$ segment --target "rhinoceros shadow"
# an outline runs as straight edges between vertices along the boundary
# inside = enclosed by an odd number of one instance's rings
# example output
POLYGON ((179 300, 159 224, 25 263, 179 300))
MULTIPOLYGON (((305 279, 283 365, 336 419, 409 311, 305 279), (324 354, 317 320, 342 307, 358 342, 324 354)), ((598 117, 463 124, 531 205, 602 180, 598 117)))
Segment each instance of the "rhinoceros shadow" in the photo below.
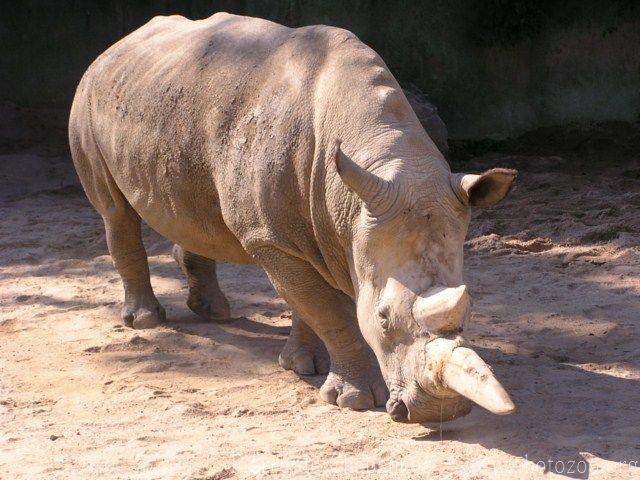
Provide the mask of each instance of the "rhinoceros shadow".
MULTIPOLYGON (((624 328, 616 325, 600 336, 570 335, 566 332, 551 332, 560 336, 564 351, 549 349, 523 348, 526 353, 509 353, 497 348, 483 348, 480 344, 488 329, 480 323, 468 329, 470 345, 489 363, 512 396, 518 408, 517 414, 506 417, 494 416, 478 407, 469 416, 457 421, 436 426, 427 425, 428 430, 413 440, 435 442, 446 440, 482 445, 485 449, 498 449, 511 456, 528 461, 533 468, 574 478, 587 478, 599 470, 591 465, 593 457, 605 462, 608 469, 640 473, 633 464, 640 465, 640 444, 637 439, 640 428, 640 381, 622 377, 625 373, 606 374, 606 350, 601 346, 625 332, 624 328), (588 364, 586 368, 579 368, 580 364, 588 364)), ((277 369, 277 355, 286 340, 288 326, 268 324, 269 318, 254 320, 242 317, 228 325, 214 326, 199 323, 193 314, 185 313, 168 325, 213 338, 216 342, 231 343, 240 348, 260 352, 265 362, 271 362, 277 369)), ((241 305, 240 313, 248 316, 261 311, 268 317, 287 316, 287 305, 276 297, 265 277, 258 281, 258 291, 234 291, 234 277, 229 270, 238 267, 222 266, 220 278, 232 304, 241 305)), ((518 337, 537 338, 535 329, 527 331, 522 329, 505 335, 504 341, 516 345, 518 337)), ((622 362, 633 367, 637 359, 621 352, 622 357, 608 358, 611 363, 622 362)), ((590 285, 594 296, 608 298, 612 293, 594 283, 590 285)), ((308 384, 319 387, 324 380, 323 376, 302 377, 308 384)), ((247 273, 263 276, 256 267, 242 267, 250 269, 247 273)), ((172 295, 168 303, 181 302, 181 296, 172 295)), ((507 303, 499 306, 507 311, 507 303)), ((542 338, 552 333, 544 332, 542 338)), ((508 316, 502 311, 499 316, 508 316)))
MULTIPOLYGON (((415 441, 454 441, 481 445, 487 449, 497 449, 517 459, 525 459, 534 471, 545 471, 573 478, 588 478, 602 468, 623 474, 626 468, 630 475, 640 473, 634 465, 640 465, 640 381, 632 377, 640 359, 634 352, 640 351, 637 337, 629 338, 629 318, 618 318, 618 322, 593 335, 557 328, 541 329, 518 320, 514 329, 508 323, 518 299, 506 297, 498 301, 484 290, 483 281, 487 273, 476 267, 469 283, 478 290, 476 323, 467 327, 469 343, 492 367, 513 398, 518 408, 517 414, 506 417, 497 417, 477 407, 468 417, 439 426, 428 425, 424 434, 414 437, 415 441), (482 346, 499 342, 500 348, 482 346)), ((268 319, 251 320, 245 317, 234 323, 232 331, 226 325, 224 334, 210 326, 198 326, 190 315, 186 314, 175 325, 215 337, 217 341, 231 342, 241 347, 262 352, 263 359, 276 365, 278 351, 285 343, 288 326, 268 324, 268 319)), ((232 304, 242 305, 240 313, 248 316, 260 311, 270 318, 286 312, 288 306, 276 297, 263 273, 257 267, 246 267, 246 273, 261 277, 248 289, 236 284, 231 270, 239 267, 221 266, 220 280, 232 304)), ((538 303, 525 302, 515 314, 521 319, 529 315, 552 316, 563 309, 567 316, 583 315, 594 320, 594 326, 608 319, 607 309, 573 312, 572 307, 542 301, 538 303)), ((582 287, 594 304, 609 305, 620 301, 620 292, 595 282, 582 282, 582 287)), ((540 273, 530 272, 530 278, 515 270, 523 282, 557 268, 555 258, 539 256, 537 260, 540 273)), ((525 270, 528 265, 507 257, 497 257, 496 263, 505 262, 525 270)), ((302 377, 302 380, 318 388, 323 382, 324 376, 302 377)), ((473 254, 471 263, 488 261, 473 254)), ((548 285, 538 295, 553 291, 553 285, 548 285)))

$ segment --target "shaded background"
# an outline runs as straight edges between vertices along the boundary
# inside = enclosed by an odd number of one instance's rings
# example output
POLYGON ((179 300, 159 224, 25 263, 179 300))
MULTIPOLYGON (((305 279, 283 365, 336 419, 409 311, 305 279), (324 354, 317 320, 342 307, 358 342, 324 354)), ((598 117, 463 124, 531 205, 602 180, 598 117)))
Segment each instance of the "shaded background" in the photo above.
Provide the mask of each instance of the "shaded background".
POLYGON ((293 27, 320 23, 348 28, 380 53, 403 86, 416 85, 437 105, 452 137, 473 139, 511 136, 543 126, 609 121, 636 122, 640 120, 640 1, 559 1, 455 0, 445 1, 319 0, 315 1, 295 0, 250 1, 244 0, 164 0, 156 1, 22 0, 4 9, 0 19, 0 101, 10 101, 19 106, 68 109, 76 86, 85 69, 97 55, 117 40, 157 15, 178 13, 193 19, 206 17, 219 10, 267 18, 293 27))

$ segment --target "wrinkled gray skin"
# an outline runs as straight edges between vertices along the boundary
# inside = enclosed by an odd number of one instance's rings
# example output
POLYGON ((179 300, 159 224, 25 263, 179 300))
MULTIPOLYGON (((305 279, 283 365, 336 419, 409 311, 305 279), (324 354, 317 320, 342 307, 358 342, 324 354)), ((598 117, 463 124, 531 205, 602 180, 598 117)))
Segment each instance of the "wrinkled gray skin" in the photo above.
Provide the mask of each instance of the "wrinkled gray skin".
MULTIPOLYGON (((189 280, 189 307, 204 318, 212 321, 229 316, 229 305, 217 284, 214 261, 260 264, 295 314, 290 337, 280 357, 280 364, 301 374, 330 372, 320 392, 323 400, 351 409, 365 409, 384 404, 391 390, 388 408, 394 419, 411 422, 452 418, 468 411, 467 400, 418 376, 425 363, 425 345, 430 336, 455 333, 429 328, 429 318, 413 318, 412 304, 435 286, 454 287, 462 284, 462 248, 469 221, 469 204, 493 204, 505 195, 514 177, 508 171, 486 173, 483 177, 455 175, 420 124, 397 83, 379 56, 348 31, 325 26, 290 29, 267 21, 219 13, 205 20, 191 21, 178 16, 157 17, 107 50, 90 66, 79 85, 70 115, 69 136, 74 163, 87 195, 104 220, 109 251, 125 285, 124 323, 135 328, 150 328, 166 317, 151 288, 147 260, 140 233, 140 219, 176 244, 173 254, 189 280)), ((465 308, 452 323, 462 324, 469 308, 465 308)))

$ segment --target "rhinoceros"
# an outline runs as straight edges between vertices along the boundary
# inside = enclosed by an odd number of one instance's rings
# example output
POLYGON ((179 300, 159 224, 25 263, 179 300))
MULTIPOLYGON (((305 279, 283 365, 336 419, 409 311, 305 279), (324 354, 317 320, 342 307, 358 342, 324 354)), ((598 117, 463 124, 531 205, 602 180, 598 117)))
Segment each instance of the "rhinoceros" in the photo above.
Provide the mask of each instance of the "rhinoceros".
POLYGON ((124 284, 123 323, 134 328, 153 328, 165 319, 165 312, 152 291, 146 254, 141 238, 141 220, 175 244, 173 253, 189 282, 188 306, 208 322, 229 317, 229 305, 216 280, 216 261, 259 264, 294 313, 290 334, 278 361, 299 374, 328 373, 319 395, 327 402, 359 411, 385 405, 393 420, 404 422, 446 421, 468 413, 472 401, 499 415, 511 413, 515 406, 486 363, 471 349, 463 346, 459 333, 470 311, 470 296, 463 282, 463 248, 472 206, 493 206, 507 194, 517 174, 513 169, 493 169, 480 174, 454 174, 418 120, 396 80, 378 54, 347 30, 325 26, 290 28, 260 19, 220 13, 196 22, 179 16, 157 17, 110 47, 93 62, 79 83, 70 114, 69 139, 74 163, 87 197, 104 220, 108 250, 124 284))

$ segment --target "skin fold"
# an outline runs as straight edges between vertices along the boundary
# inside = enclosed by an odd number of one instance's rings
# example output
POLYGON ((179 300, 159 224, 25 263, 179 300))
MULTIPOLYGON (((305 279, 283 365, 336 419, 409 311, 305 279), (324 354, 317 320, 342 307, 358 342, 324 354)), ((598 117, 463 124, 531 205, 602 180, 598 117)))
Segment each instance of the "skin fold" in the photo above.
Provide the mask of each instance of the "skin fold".
POLYGON ((516 172, 499 168, 480 175, 452 174, 445 159, 418 121, 404 94, 380 57, 349 31, 322 25, 292 29, 263 20, 220 13, 194 22, 178 16, 157 17, 108 49, 89 67, 78 87, 70 115, 69 136, 74 163, 89 200, 104 219, 108 247, 125 289, 123 320, 134 328, 151 328, 164 320, 165 314, 151 288, 146 256, 140 233, 141 220, 177 245, 172 252, 189 280, 189 307, 206 320, 215 321, 229 316, 229 304, 217 284, 214 261, 260 264, 295 314, 291 335, 280 357, 280 364, 301 374, 329 373, 319 395, 326 401, 357 410, 385 404, 396 421, 420 421, 453 418, 469 411, 469 403, 432 374, 443 364, 427 356, 433 338, 454 339, 470 310, 455 298, 445 310, 427 299, 436 292, 462 291, 463 246, 472 207, 494 205, 508 192, 516 172))

